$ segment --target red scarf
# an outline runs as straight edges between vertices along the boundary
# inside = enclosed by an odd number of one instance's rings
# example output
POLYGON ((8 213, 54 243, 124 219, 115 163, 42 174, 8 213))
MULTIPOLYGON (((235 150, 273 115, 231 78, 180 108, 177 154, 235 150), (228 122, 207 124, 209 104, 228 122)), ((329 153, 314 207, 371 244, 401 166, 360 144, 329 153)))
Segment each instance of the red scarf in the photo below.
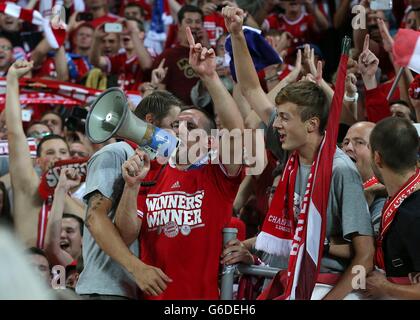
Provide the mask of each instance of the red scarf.
POLYGON ((385 270, 385 264, 383 248, 383 240, 385 235, 389 229, 397 213, 398 209, 401 205, 405 199, 418 190, 420 186, 420 169, 417 169, 416 173, 409 179, 393 197, 389 198, 385 204, 382 212, 380 232, 377 240, 376 253, 376 263, 380 269, 385 270))
POLYGON ((78 172, 81 177, 81 182, 85 181, 87 170, 87 164, 88 158, 84 158, 80 159, 72 159, 57 161, 54 166, 42 175, 40 184, 38 190, 38 194, 44 201, 40 211, 38 221, 37 238, 37 242, 36 244, 38 248, 44 248, 45 236, 47 227, 48 219, 49 214, 51 210, 53 200, 53 196, 55 188, 58 183, 60 175, 62 169, 67 168, 75 168, 78 172))
POLYGON ((297 152, 294 152, 287 161, 281 180, 275 193, 262 227, 262 230, 257 237, 256 244, 256 249, 264 251, 270 254, 281 256, 289 256, 295 231, 294 202, 294 194, 296 178, 299 166, 299 162, 297 152))
MULTIPOLYGON (((8 140, 0 140, 0 157, 9 157, 9 151, 8 140)), ((36 158, 36 152, 37 146, 36 142, 34 138, 27 138, 27 142, 29 147, 30 157, 32 158, 36 158)))
POLYGON ((379 183, 378 179, 374 176, 370 178, 370 179, 363 183, 363 189, 367 189, 379 183))

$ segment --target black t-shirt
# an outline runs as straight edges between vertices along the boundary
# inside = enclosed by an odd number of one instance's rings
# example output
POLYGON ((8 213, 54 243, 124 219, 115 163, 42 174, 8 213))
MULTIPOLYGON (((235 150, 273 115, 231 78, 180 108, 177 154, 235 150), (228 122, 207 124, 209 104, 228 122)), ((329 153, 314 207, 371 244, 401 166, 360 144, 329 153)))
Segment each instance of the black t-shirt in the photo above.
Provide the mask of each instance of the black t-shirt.
POLYGON ((384 250, 385 266, 385 270, 388 277, 407 277, 410 272, 420 272, 420 190, 414 193, 401 204, 389 229, 384 238, 383 246, 384 250))

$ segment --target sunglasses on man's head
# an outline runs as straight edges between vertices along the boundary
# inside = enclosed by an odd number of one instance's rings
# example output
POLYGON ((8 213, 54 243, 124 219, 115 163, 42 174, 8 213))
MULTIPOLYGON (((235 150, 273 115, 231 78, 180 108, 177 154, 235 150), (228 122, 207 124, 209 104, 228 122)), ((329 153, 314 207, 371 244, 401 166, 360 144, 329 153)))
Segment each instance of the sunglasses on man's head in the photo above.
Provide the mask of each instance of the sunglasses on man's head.
POLYGON ((35 131, 31 133, 30 132, 29 137, 31 137, 37 139, 41 139, 49 135, 51 135, 51 132, 44 132, 40 133, 40 132, 35 131))

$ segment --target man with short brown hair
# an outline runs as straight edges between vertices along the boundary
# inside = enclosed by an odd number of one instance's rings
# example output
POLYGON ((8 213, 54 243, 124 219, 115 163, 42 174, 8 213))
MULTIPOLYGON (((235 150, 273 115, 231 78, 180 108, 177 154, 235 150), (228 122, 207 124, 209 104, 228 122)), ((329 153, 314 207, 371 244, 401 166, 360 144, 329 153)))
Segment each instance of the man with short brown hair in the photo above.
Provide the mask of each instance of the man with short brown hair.
MULTIPOLYGON (((385 119, 378 123, 372 132, 370 140, 371 155, 375 174, 387 189, 389 196, 383 210, 379 238, 377 243, 376 262, 379 267, 385 271, 387 277, 408 277, 412 280, 417 279, 420 272, 420 209, 420 170, 416 167, 419 148, 419 138, 416 130, 409 120, 396 117, 385 119)), ((382 273, 375 271, 368 276, 366 286, 368 296, 375 298, 420 299, 420 284, 404 285, 390 282, 382 273)))
MULTIPOLYGON (((21 110, 19 100, 19 79, 31 70, 33 63, 25 61, 17 61, 10 68, 7 77, 6 109, 6 122, 8 129, 8 137, 10 157, 10 172, 13 195, 13 201, 14 215, 16 231, 22 242, 30 246, 35 246, 41 243, 40 239, 44 232, 39 226, 39 218, 41 210, 45 203, 38 193, 38 189, 40 184, 40 178, 34 168, 32 160, 29 153, 28 145, 22 125, 21 110)), ((70 159, 69 149, 67 144, 62 136, 48 135, 41 140, 38 146, 36 163, 44 174, 56 161, 70 159)), ((82 208, 72 199, 68 196, 66 196, 65 206, 68 213, 72 213, 82 216, 82 208)))
MULTIPOLYGON (((304 197, 310 184, 309 180, 311 171, 316 159, 317 154, 324 137, 324 132, 328 117, 328 108, 329 102, 325 93, 318 85, 307 81, 289 84, 276 96, 276 106, 271 102, 261 87, 250 55, 242 28, 244 13, 241 9, 225 7, 223 11, 226 25, 231 35, 236 72, 242 92, 254 110, 258 110, 268 119, 274 108, 276 112, 273 127, 279 134, 279 142, 283 150, 291 152, 295 175, 290 182, 295 187, 290 187, 286 180, 280 183, 277 189, 288 188, 288 198, 294 200, 287 203, 287 210, 292 215, 295 223, 305 203, 304 197)), ((328 242, 334 239, 343 242, 350 242, 354 251, 353 259, 343 260, 330 256, 326 245, 320 268, 321 273, 337 273, 341 275, 336 283, 330 285, 326 288, 315 286, 312 299, 343 299, 353 291, 352 282, 352 268, 356 265, 362 265, 368 270, 372 270, 374 249, 373 242, 373 232, 367 205, 364 198, 360 176, 352 162, 340 149, 336 149, 333 163, 332 174, 328 205, 326 215, 326 237, 328 242)), ((256 249, 266 249, 268 253, 282 255, 277 245, 280 238, 275 236, 271 238, 261 233, 257 237, 256 249), (268 238, 273 239, 271 243, 268 238)), ((270 228, 282 228, 282 220, 273 221, 265 221, 270 228)), ((275 195, 267 217, 270 217, 271 209, 277 204, 275 195)), ((287 256, 292 253, 285 248, 283 255, 287 256)))

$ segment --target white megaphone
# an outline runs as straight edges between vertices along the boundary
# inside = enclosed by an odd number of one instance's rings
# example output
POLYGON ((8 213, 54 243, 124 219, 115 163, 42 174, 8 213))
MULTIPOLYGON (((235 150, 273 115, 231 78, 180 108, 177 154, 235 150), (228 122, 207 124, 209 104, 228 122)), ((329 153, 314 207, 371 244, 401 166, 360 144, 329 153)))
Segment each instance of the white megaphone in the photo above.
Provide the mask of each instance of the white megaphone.
POLYGON ((90 141, 94 143, 102 143, 113 137, 127 139, 137 144, 148 153, 151 159, 158 157, 168 158, 175 153, 179 143, 178 139, 166 130, 161 129, 143 121, 134 115, 128 107, 127 99, 123 91, 119 88, 111 88, 100 94, 91 107, 86 120, 86 134, 90 141))

